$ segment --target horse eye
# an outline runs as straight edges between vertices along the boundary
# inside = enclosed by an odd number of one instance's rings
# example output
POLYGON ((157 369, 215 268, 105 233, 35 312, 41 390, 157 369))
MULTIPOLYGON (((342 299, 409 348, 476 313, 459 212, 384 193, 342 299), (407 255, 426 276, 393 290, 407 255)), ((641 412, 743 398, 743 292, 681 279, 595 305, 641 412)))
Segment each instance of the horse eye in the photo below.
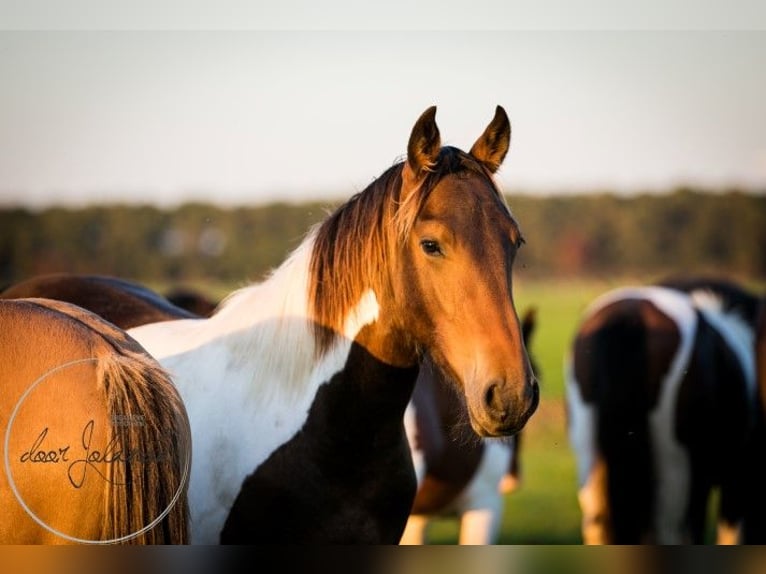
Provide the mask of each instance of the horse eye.
POLYGON ((425 253, 430 256, 437 256, 443 254, 440 247, 439 243, 435 240, 425 239, 420 242, 421 247, 424 252, 425 253))

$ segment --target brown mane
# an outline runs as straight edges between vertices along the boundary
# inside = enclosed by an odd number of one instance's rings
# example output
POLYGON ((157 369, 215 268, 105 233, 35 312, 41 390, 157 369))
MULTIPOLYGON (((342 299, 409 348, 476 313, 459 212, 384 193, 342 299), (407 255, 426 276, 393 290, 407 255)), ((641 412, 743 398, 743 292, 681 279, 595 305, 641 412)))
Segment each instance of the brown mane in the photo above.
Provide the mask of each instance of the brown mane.
POLYGON ((477 174, 489 180, 500 199, 504 201, 489 172, 469 154, 449 145, 440 150, 437 164, 432 166, 419 187, 402 198, 402 173, 405 163, 399 162, 388 169, 363 190, 335 210, 317 229, 310 265, 310 282, 309 307, 314 318, 318 354, 324 354, 343 330, 343 322, 348 312, 366 289, 387 289, 388 266, 383 264, 403 242, 432 190, 441 179, 452 174, 477 174))

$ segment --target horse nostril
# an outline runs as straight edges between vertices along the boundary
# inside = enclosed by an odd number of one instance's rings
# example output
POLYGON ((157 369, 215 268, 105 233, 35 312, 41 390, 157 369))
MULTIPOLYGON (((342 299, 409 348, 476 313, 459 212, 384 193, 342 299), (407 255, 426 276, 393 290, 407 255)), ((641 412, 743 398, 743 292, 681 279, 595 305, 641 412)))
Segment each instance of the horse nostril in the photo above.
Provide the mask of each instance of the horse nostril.
POLYGON ((490 412, 493 412, 498 418, 502 419, 506 417, 508 413, 508 410, 502 399, 499 385, 496 383, 491 383, 487 386, 484 397, 485 404, 490 412))

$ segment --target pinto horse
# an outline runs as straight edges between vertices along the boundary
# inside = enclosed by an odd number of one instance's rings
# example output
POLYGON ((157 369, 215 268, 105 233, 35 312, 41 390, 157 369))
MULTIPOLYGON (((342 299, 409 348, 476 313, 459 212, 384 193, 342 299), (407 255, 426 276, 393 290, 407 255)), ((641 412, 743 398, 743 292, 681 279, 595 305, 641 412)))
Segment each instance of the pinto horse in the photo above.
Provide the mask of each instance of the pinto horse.
MULTIPOLYGON (((265 280, 229 294, 209 318, 165 320, 131 328, 129 332, 172 373, 189 413, 194 449, 189 489, 193 543, 399 543, 414 499, 416 484, 403 418, 424 356, 451 381, 465 398, 470 424, 479 436, 508 436, 520 431, 538 406, 539 390, 523 343, 519 321, 512 301, 512 264, 523 239, 517 223, 493 179, 510 146, 510 123, 503 107, 497 106, 494 117, 468 152, 442 144, 433 106, 420 115, 410 133, 405 160, 396 163, 309 231, 300 245, 265 280)), ((92 309, 108 319, 109 309, 92 309)))
POLYGON ((190 433, 185 408, 168 374, 129 336, 101 318, 74 305, 58 301, 32 298, 0 301, 0 427, 4 430, 0 448, 5 470, 0 475, 0 544, 125 543, 182 544, 189 542, 188 508, 186 494, 191 452, 190 433))
MULTIPOLYGON (((460 523, 458 544, 484 545, 497 543, 504 506, 504 495, 514 490, 520 482, 520 444, 521 432, 507 438, 482 440, 467 424, 465 405, 454 389, 427 361, 421 368, 410 405, 405 413, 405 423, 418 481, 418 488, 409 519, 400 543, 409 545, 426 543, 428 522, 437 517, 457 517, 460 523)), ((530 307, 524 314, 522 321, 523 341, 528 352, 532 333, 535 328, 536 310, 530 307)), ((532 359, 533 370, 539 378, 538 368, 532 359)))
POLYGON ((720 492, 717 543, 741 543, 744 516, 752 486, 748 481, 749 471, 762 455, 754 451, 753 435, 757 419, 753 348, 756 298, 735 284, 702 278, 693 280, 670 279, 658 285, 620 288, 601 295, 585 311, 564 366, 569 435, 577 460, 583 539, 586 544, 704 543, 709 498, 716 487, 720 492))

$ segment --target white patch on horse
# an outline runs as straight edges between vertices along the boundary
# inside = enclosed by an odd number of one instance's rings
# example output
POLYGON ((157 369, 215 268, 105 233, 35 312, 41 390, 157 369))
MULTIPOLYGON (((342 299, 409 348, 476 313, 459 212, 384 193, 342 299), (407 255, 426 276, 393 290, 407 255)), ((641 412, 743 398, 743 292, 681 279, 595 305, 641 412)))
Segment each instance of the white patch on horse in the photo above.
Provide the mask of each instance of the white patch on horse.
POLYGON ((659 405, 650 415, 650 428, 652 435, 658 489, 655 504, 655 530, 659 544, 681 544, 685 542, 687 533, 683 527, 685 513, 688 506, 691 478, 690 460, 685 448, 675 439, 674 426, 676 408, 680 386, 688 367, 694 344, 698 320, 690 301, 683 293, 659 287, 646 287, 647 299, 676 323, 681 335, 680 344, 668 370, 661 383, 659 405))
POLYGON ((244 480, 279 447, 291 439, 304 424, 318 389, 344 366, 352 341, 363 326, 377 320, 379 309, 374 293, 367 291, 345 320, 345 334, 316 364, 313 328, 308 311, 308 269, 314 236, 310 236, 265 282, 243 288, 230 295, 210 319, 161 322, 132 329, 128 332, 168 369, 185 403, 192 429, 193 456, 189 488, 189 499, 192 528, 191 544, 217 544, 225 521, 244 480))

